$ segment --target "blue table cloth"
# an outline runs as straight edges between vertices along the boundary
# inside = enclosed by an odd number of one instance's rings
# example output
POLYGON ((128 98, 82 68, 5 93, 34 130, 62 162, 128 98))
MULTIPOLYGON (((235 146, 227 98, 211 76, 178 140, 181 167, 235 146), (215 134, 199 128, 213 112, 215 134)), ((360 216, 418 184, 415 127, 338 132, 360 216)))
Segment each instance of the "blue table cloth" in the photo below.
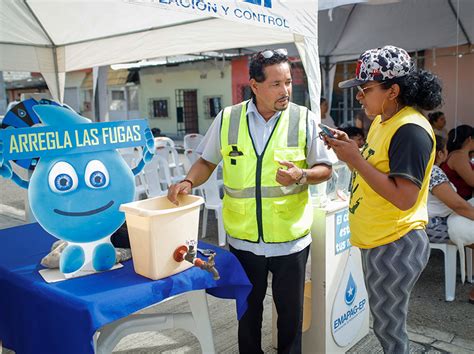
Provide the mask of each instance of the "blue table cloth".
POLYGON ((50 284, 46 283, 38 272, 43 267, 38 263, 49 251, 52 244, 56 239, 50 235, 36 223, 22 226, 0 230, 0 339, 5 347, 15 350, 17 354, 30 353, 81 353, 93 353, 93 336, 97 329, 107 324, 174 295, 193 290, 206 289, 207 293, 217 297, 236 300, 238 319, 242 316, 247 307, 246 299, 251 289, 251 285, 242 267, 235 257, 229 252, 211 245, 199 242, 199 247, 215 249, 218 253, 215 259, 221 278, 217 281, 213 280, 212 275, 195 267, 164 279, 153 281, 136 274, 133 269, 132 261, 124 262, 121 269, 50 284))

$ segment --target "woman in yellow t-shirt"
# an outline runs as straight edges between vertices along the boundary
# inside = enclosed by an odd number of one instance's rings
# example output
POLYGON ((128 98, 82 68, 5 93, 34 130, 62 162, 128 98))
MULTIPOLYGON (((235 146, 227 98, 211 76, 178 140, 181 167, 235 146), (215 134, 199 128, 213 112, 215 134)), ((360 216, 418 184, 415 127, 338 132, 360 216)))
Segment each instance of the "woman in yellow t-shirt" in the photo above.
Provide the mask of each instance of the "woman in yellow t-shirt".
POLYGON ((435 156, 435 139, 432 127, 418 109, 432 110, 441 104, 441 83, 436 76, 423 70, 417 70, 407 52, 392 45, 365 51, 359 58, 355 78, 338 84, 342 88, 357 87, 358 91, 356 98, 363 106, 366 114, 373 119, 362 153, 343 131, 334 130, 335 139, 325 138, 329 147, 333 148, 339 159, 347 163, 353 170, 351 197, 349 208, 349 217, 351 233, 351 243, 361 249, 365 281, 369 296, 369 302, 374 321, 374 331, 386 353, 409 353, 409 345, 406 326, 409 296, 429 258, 429 243, 425 230, 428 219, 427 210, 427 200, 430 174, 435 156))

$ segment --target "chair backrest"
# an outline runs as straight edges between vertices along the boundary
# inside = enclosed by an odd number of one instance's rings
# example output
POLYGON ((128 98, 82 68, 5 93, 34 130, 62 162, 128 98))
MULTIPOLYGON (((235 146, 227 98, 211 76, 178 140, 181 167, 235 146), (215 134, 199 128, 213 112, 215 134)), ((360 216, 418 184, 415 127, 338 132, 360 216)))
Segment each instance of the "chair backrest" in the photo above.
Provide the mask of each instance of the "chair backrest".
POLYGON ((184 149, 190 149, 195 150, 201 142, 203 140, 204 136, 200 134, 194 133, 192 134, 188 134, 184 136, 183 141, 184 149))
POLYGON ((157 148, 157 153, 155 154, 154 159, 156 158, 158 164, 159 178, 160 181, 165 182, 168 187, 172 184, 171 174, 171 170, 169 164, 169 162, 166 155, 164 156, 163 157, 164 153, 159 153, 157 148))
MULTIPOLYGON (((155 153, 168 162, 168 163, 172 168, 171 172, 172 176, 176 176, 185 174, 184 167, 180 162, 179 155, 174 145, 170 145, 167 140, 156 140, 157 139, 162 139, 161 137, 159 138, 155 138, 155 149, 155 153)), ((165 139, 172 140, 167 138, 165 139)))
POLYGON ((120 153, 121 156, 127 164, 131 169, 135 167, 136 163, 136 157, 134 153, 124 152, 126 153, 120 153))
POLYGON ((192 165, 198 160, 200 156, 195 150, 191 149, 186 149, 184 153, 185 157, 186 158, 190 165, 192 165))
POLYGON ((167 145, 168 146, 174 147, 175 145, 174 141, 171 139, 167 137, 156 137, 154 138, 155 144, 155 146, 167 145))
POLYGON ((147 163, 144 168, 143 173, 144 182, 148 198, 149 197, 153 197, 165 195, 167 191, 163 189, 160 182, 159 169, 159 162, 160 156, 155 155, 152 160, 147 163))

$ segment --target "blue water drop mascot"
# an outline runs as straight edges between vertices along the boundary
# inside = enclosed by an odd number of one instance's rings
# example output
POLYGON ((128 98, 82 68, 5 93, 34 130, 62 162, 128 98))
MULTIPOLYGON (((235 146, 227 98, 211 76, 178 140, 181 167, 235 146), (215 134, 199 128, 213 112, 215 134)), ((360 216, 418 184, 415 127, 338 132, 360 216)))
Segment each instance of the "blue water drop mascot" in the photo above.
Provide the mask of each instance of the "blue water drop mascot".
MULTIPOLYGON (((54 157, 44 156, 39 159, 29 182, 24 180, 13 171, 9 162, 3 160, 1 145, 0 149, 0 176, 11 179, 20 186, 28 189, 29 202, 33 214, 41 226, 50 234, 68 243, 60 258, 60 271, 68 278, 95 272, 108 270, 114 266, 116 259, 116 253, 109 237, 125 222, 125 215, 118 210, 121 204, 133 201, 135 193, 135 184, 134 175, 138 174, 153 156, 154 146, 153 137, 148 127, 145 131, 146 144, 143 148, 143 157, 137 166, 132 171, 116 150, 110 150, 81 153, 72 153, 54 157)), ((90 120, 65 107, 49 105, 37 105, 33 108, 43 124, 49 126, 63 126, 75 124, 88 124, 90 120)))

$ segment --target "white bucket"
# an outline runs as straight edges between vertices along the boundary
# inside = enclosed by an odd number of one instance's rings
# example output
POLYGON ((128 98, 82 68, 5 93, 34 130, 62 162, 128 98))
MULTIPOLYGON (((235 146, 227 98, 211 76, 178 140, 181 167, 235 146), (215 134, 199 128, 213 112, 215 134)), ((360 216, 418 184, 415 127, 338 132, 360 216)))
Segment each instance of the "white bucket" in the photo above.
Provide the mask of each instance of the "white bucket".
POLYGON ((191 195, 178 195, 179 207, 173 204, 164 196, 129 203, 121 205, 120 210, 125 212, 130 241, 133 263, 135 272, 148 278, 155 280, 167 277, 190 268, 192 264, 186 261, 176 262, 173 257, 174 252, 179 246, 186 245, 190 240, 197 243, 198 235, 200 205, 204 203, 203 197, 191 195))

